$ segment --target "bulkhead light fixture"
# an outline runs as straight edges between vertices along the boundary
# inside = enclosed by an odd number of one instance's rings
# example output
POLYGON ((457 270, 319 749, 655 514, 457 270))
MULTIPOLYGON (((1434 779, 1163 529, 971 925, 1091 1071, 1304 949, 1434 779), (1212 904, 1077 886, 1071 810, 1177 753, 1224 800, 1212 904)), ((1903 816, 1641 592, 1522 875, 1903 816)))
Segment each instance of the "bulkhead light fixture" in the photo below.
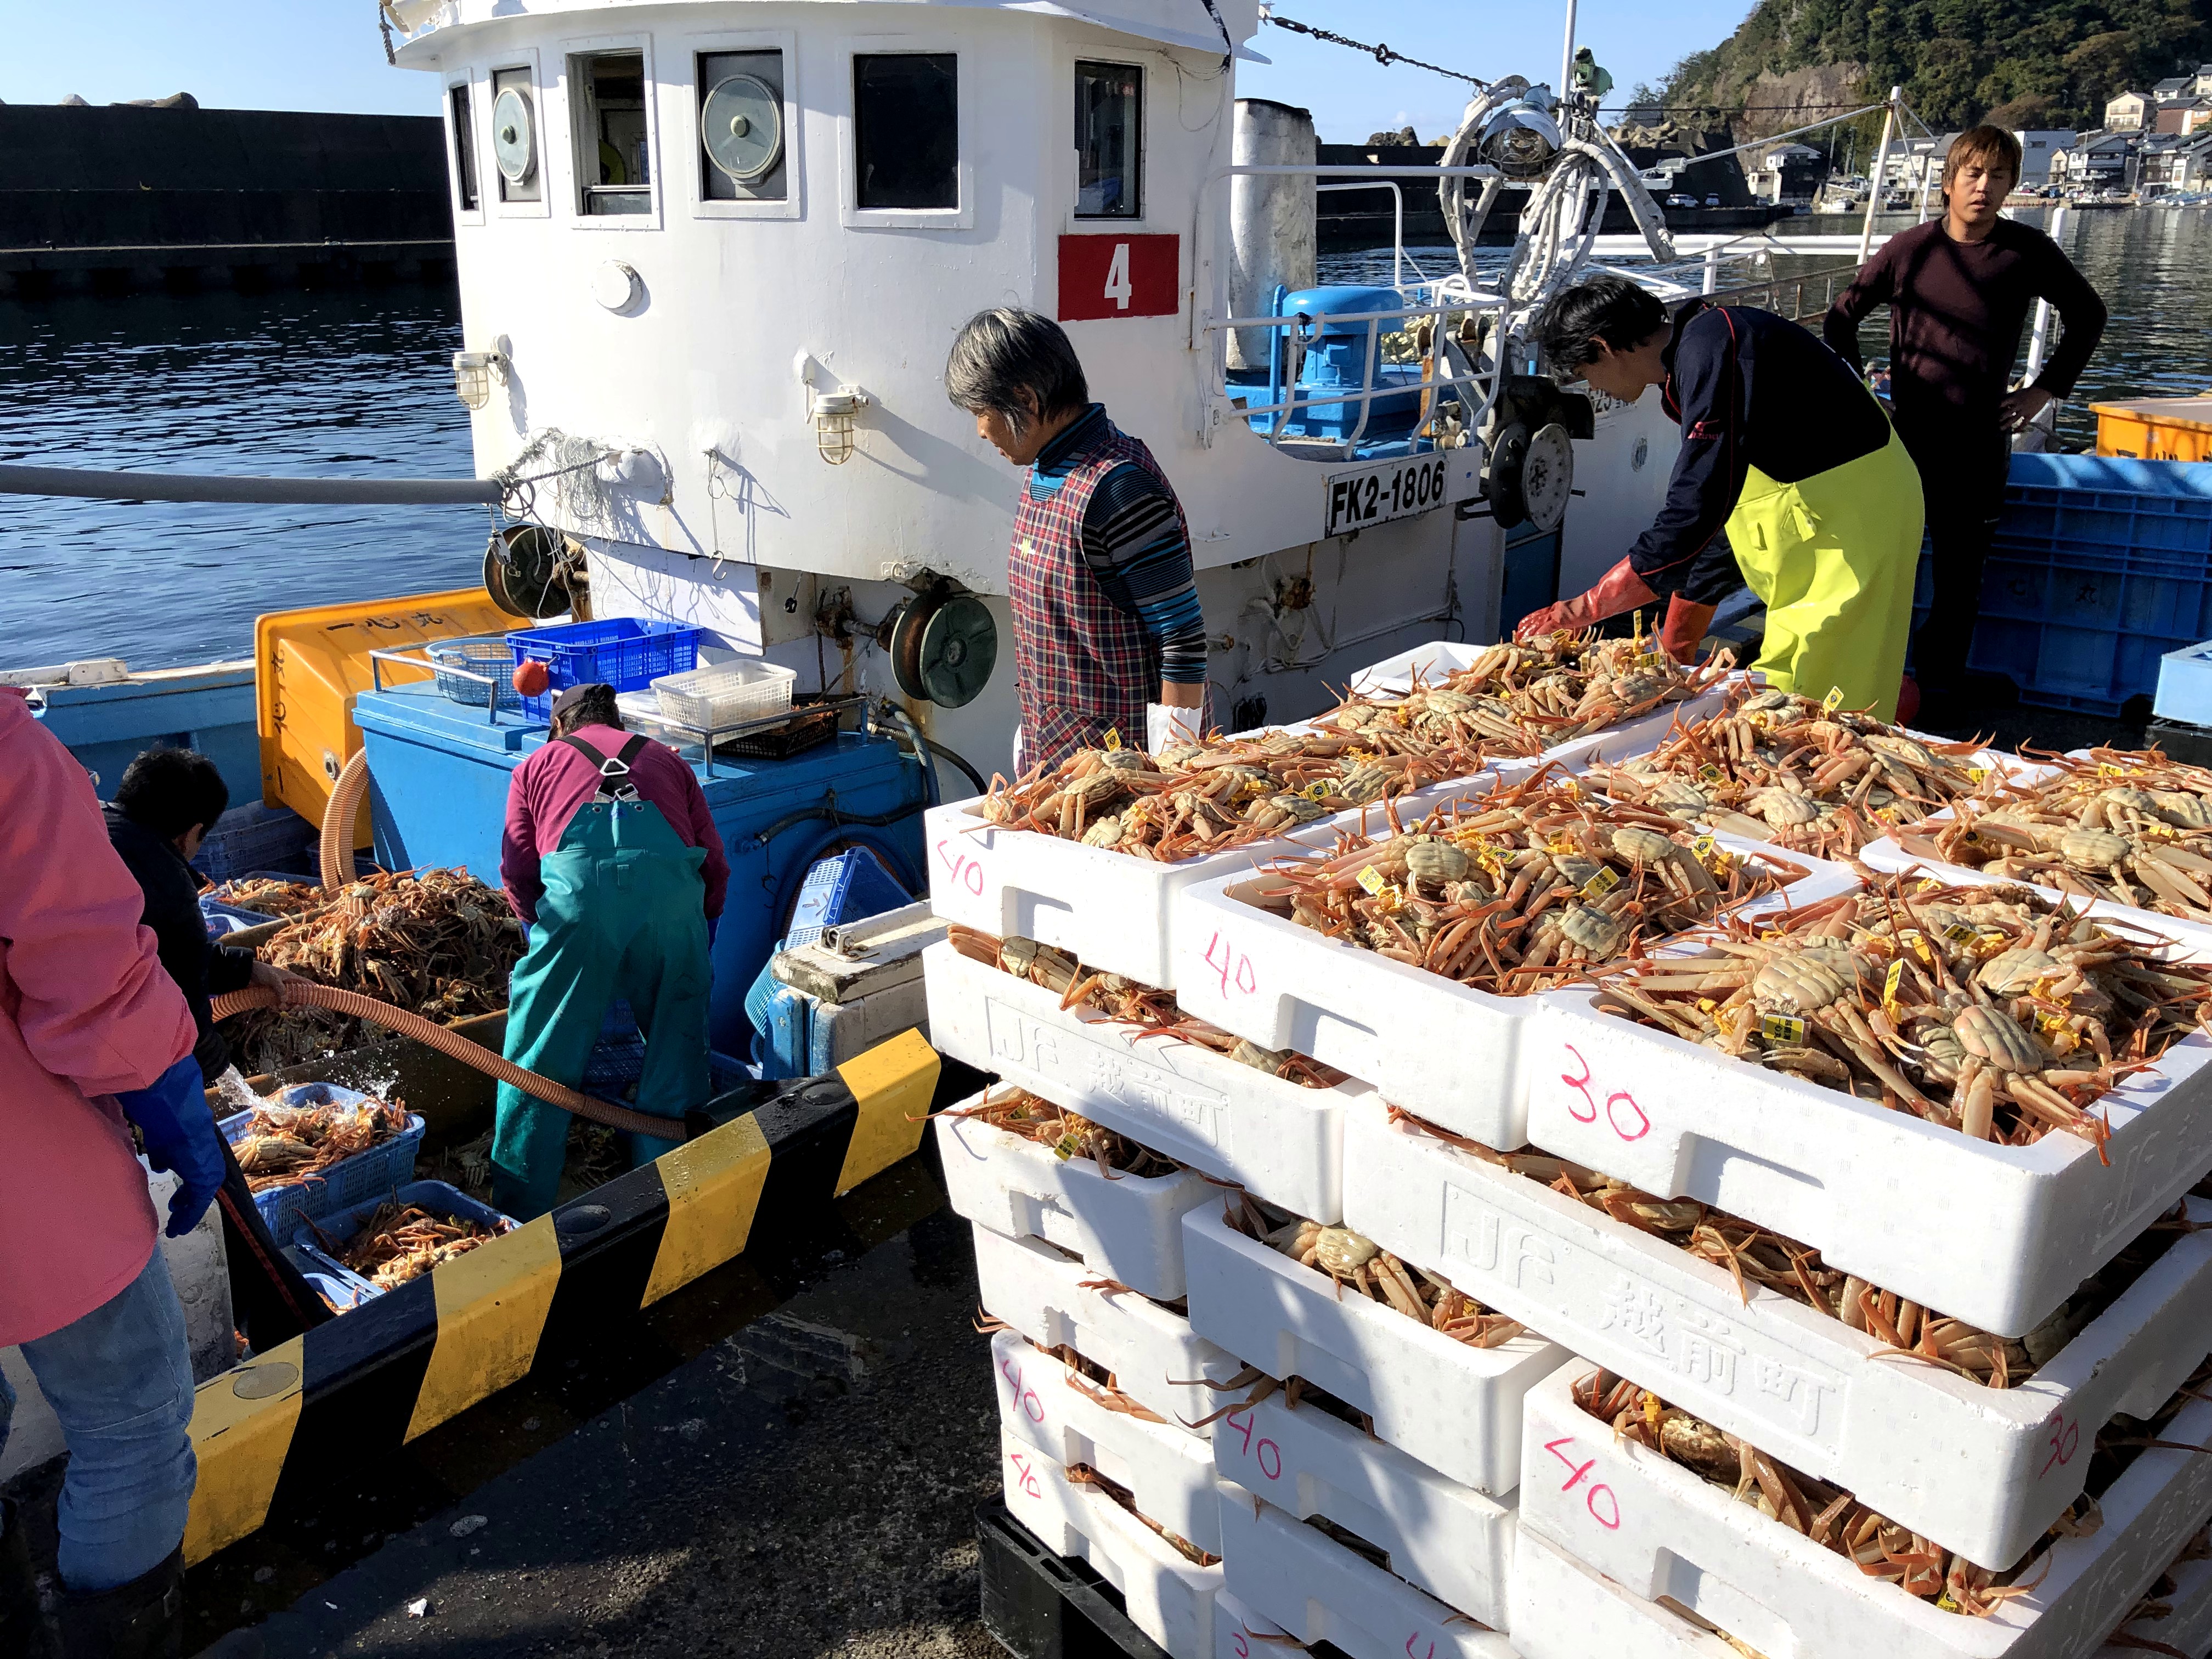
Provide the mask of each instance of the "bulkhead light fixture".
POLYGON ((455 392, 460 401, 471 411, 483 408, 489 401, 492 382, 495 376, 503 382, 506 378, 507 359, 498 351, 465 351, 453 354, 453 363, 455 392))
POLYGON ((833 465, 844 464, 854 453, 856 416, 871 401, 866 393, 857 388, 841 386, 836 392, 816 394, 811 404, 811 415, 817 430, 817 451, 823 459, 833 465))

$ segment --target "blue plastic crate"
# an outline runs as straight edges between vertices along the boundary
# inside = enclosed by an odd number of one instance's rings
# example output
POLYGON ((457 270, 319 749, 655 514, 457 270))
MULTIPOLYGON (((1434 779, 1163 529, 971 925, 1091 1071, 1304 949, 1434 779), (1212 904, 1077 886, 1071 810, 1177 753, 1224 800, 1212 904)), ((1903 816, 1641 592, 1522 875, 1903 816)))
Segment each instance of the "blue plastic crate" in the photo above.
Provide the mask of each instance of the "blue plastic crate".
POLYGON ((363 1299, 385 1293, 371 1281, 347 1269, 337 1259, 337 1253, 380 1205, 388 1201, 416 1205, 434 1213, 472 1220, 507 1233, 519 1224, 512 1218, 441 1181, 413 1182, 312 1222, 305 1221, 292 1233, 291 1248, 313 1266, 313 1270, 335 1278, 341 1285, 364 1292, 363 1299))
MULTIPOLYGON (((825 928, 878 915, 914 902, 912 896, 870 848, 854 847, 813 864, 802 882, 779 950, 787 950, 816 941, 825 928)), ((782 988, 772 976, 772 958, 762 967, 745 998, 745 1012, 757 1034, 766 1036, 775 1022, 772 1006, 782 988)), ((757 1041, 756 1057, 766 1064, 769 1055, 757 1041)), ((769 1074, 783 1076, 801 1074, 785 1070, 769 1074)))
MULTIPOLYGON (((318 1220, 338 1210, 388 1192, 410 1180, 425 1128, 423 1118, 410 1112, 402 1133, 366 1152, 354 1155, 309 1180, 256 1193, 255 1203, 273 1237, 282 1238, 304 1220, 318 1220)), ((362 1092, 325 1083, 308 1083, 282 1088, 269 1103, 289 1107, 309 1108, 324 1104, 359 1105, 371 1099, 362 1092)), ((227 1116, 219 1123, 225 1138, 234 1145, 246 1133, 252 1109, 227 1116)))
POLYGON ((228 810, 219 817, 192 860, 192 866, 215 882, 225 882, 247 873, 276 867, 295 860, 318 836, 317 826, 296 812, 255 801, 228 810))
POLYGON ((605 683, 618 691, 647 689, 653 678, 695 668, 702 630, 696 627, 631 618, 617 618, 512 632, 506 636, 518 662, 531 659, 546 663, 550 682, 544 694, 520 699, 521 708, 536 718, 550 720, 552 702, 558 692, 577 684, 605 683))
MULTIPOLYGON (((1969 667, 2011 678, 2027 704, 2115 716, 2130 699, 2154 694, 2164 656, 2212 635, 2212 465, 2057 455, 2014 457, 2003 508, 1984 574, 1969 667)), ((1925 548, 1915 594, 1915 629, 1925 615, 1932 591, 1925 548)))
POLYGON ((259 926, 276 918, 228 903, 204 895, 198 902, 210 939, 220 940, 236 932, 259 926))

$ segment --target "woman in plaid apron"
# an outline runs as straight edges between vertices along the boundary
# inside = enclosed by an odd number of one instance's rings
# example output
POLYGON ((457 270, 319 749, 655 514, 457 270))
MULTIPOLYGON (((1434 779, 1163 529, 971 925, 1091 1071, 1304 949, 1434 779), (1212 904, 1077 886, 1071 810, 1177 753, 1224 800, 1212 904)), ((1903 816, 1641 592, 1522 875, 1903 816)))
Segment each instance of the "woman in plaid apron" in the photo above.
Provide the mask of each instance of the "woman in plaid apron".
POLYGON ((1054 766, 1079 747, 1140 744, 1155 751, 1202 730, 1206 646, 1202 616, 1194 591, 1187 526, 1171 486, 1144 444, 1114 428, 1103 406, 1090 402, 1082 368, 1062 330, 1040 314, 1006 307, 981 313, 963 327, 947 362, 946 386, 952 401, 976 416, 979 433, 1011 461, 1029 467, 1009 554, 1008 588, 1013 616, 1017 693, 1022 716, 1017 767, 1054 766))

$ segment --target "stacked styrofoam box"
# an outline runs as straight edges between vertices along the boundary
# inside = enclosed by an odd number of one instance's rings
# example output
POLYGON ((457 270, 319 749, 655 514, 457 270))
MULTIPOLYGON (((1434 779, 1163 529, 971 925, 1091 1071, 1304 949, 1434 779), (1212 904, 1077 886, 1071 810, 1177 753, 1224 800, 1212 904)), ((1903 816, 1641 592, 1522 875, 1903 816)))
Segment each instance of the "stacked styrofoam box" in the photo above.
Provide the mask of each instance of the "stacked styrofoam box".
MULTIPOLYGON (((1612 729, 1555 746, 1536 757, 1498 763, 1473 775, 1443 781, 1383 804, 1349 809, 1266 841, 1172 863, 1158 862, 1036 833, 994 827, 981 816, 981 798, 940 805, 925 815, 932 906, 939 917, 995 936, 1032 939, 1068 951, 1094 969, 1120 973, 1151 987, 1176 989, 1179 896, 1196 884, 1247 876, 1275 858, 1328 848, 1340 833, 1387 833, 1392 815, 1407 823, 1447 803, 1469 799, 1547 764, 1574 773, 1600 757, 1616 761, 1650 750, 1678 717, 1694 718, 1720 707, 1726 681, 1612 729)), ((1447 672, 1473 659, 1469 647, 1443 641, 1374 665, 1354 679, 1377 690, 1406 690, 1409 665, 1447 672)))
MULTIPOLYGON (((1194 884, 1180 896, 1186 923, 1177 930, 1179 1002, 1186 1012, 1269 1048, 1291 1048, 1358 1077, 1387 1100, 1491 1146, 1511 1149, 1526 1142, 1528 1102, 1534 1075, 1525 1053, 1540 1000, 1498 996, 1322 934, 1248 901, 1258 883, 1250 876, 1232 876, 1194 884)), ((1785 875, 1802 871, 1788 885, 1742 908, 1745 918, 1809 905, 1856 889, 1860 878, 1849 867, 1723 835, 1713 838, 1725 852, 1785 875)))
POLYGON ((1113 1174, 970 1117, 950 1114, 937 1120, 938 1146, 953 1208, 973 1222, 981 1303, 1004 1327, 991 1349, 1001 1419, 1002 1483, 1009 1510, 1055 1553, 1083 1558, 1123 1595, 1130 1619, 1176 1659, 1211 1659, 1215 1650, 1214 1600, 1224 1578, 1220 1565, 1200 1565, 1093 1484, 1068 1476, 1078 1464, 1127 1489, 1139 1514, 1212 1557, 1221 1553, 1218 1484, 1206 1431, 1194 1426, 1212 1414, 1237 1363, 1197 1335, 1172 1303, 1185 1294, 1181 1217, 1194 1206, 1218 1203, 1218 1189, 1188 1170, 1158 1176, 1113 1174), (1102 1369, 1152 1418, 1108 1405, 1051 1350, 1064 1347, 1102 1369))

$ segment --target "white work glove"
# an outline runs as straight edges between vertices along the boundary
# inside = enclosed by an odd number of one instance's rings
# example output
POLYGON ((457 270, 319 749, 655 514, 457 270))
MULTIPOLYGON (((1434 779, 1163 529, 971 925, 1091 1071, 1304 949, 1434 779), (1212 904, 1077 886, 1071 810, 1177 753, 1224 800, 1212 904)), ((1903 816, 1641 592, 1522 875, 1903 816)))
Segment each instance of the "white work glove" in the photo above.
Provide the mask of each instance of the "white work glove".
POLYGON ((1018 781, 1024 775, 1025 769, 1026 734, 1024 727, 1018 723, 1013 738, 1012 758, 1014 776, 1018 781))
POLYGON ((1147 704, 1146 751, 1156 757, 1169 748, 1197 741, 1203 729, 1204 707, 1180 707, 1153 702, 1147 704))

